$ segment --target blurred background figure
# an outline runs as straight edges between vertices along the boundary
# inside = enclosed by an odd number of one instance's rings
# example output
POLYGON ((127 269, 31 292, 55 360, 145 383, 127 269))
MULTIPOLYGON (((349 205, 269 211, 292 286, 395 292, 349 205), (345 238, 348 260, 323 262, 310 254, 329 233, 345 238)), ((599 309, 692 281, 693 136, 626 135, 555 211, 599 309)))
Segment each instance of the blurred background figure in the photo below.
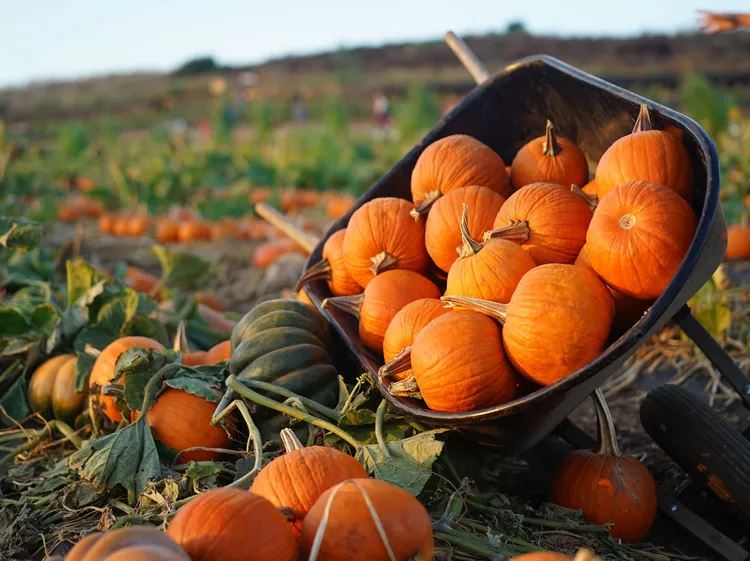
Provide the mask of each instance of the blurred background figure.
POLYGON ((372 109, 374 119, 376 127, 383 129, 388 128, 391 124, 391 120, 390 103, 388 98, 383 92, 379 92, 373 96, 372 109))
POLYGON ((699 26, 707 33, 712 34, 744 28, 750 28, 750 13, 721 13, 706 11, 701 11, 699 18, 699 26))
POLYGON ((307 110, 305 102, 300 92, 295 92, 292 97, 292 117, 295 122, 304 122, 307 118, 307 110))

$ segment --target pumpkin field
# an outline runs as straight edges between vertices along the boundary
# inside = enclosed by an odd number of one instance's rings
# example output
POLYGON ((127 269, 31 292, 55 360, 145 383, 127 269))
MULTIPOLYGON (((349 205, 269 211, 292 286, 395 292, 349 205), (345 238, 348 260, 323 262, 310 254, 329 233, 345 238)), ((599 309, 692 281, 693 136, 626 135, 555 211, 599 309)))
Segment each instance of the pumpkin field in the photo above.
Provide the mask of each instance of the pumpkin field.
POLYGON ((680 312, 663 306, 681 296, 716 348, 743 376, 750 376, 750 111, 741 98, 693 73, 676 90, 638 89, 640 93, 693 118, 714 140, 720 177, 714 175, 697 129, 655 104, 608 91, 590 97, 609 111, 578 111, 567 119, 565 71, 535 63, 460 95, 412 82, 393 97, 389 123, 373 123, 342 95, 320 95, 298 119, 291 103, 255 93, 240 116, 232 115, 233 78, 217 71, 188 78, 204 97, 179 119, 131 114, 97 115, 93 102, 73 118, 0 122, 0 558, 4 561, 377 561, 515 559, 519 561, 729 559, 722 551, 749 551, 750 462, 715 472, 710 456, 692 472, 654 433, 668 426, 677 432, 693 424, 649 422, 678 403, 700 402, 687 418, 724 420, 720 439, 749 462, 747 398, 682 328, 680 312), (544 115, 524 89, 526 117, 486 101, 514 79, 564 84, 544 115), (718 262, 688 295, 683 272, 699 238, 708 240, 702 259, 718 262), (722 532, 723 547, 668 512, 678 505, 722 532), (713 183, 720 181, 718 197, 727 227, 725 254, 723 230, 714 237, 706 218, 713 183), (492 110, 512 124, 497 141, 492 110), (586 118, 605 119, 597 131, 585 130, 586 118), (680 386, 670 398, 658 391, 670 384, 680 386), (615 363, 615 372, 592 382, 615 363))

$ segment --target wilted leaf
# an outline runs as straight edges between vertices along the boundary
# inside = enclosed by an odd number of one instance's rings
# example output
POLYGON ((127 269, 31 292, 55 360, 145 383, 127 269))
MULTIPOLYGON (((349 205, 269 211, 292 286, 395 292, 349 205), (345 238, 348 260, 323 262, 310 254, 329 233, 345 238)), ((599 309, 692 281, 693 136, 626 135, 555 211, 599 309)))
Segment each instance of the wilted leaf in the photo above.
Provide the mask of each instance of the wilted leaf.
POLYGON ((21 420, 28 416, 31 412, 26 397, 27 391, 25 378, 19 369, 19 375, 15 382, 11 385, 9 389, 0 396, 0 404, 9 416, 16 420, 21 420))
POLYGON ((206 261, 195 255, 182 252, 173 251, 163 246, 155 245, 152 249, 152 251, 160 263, 162 270, 162 275, 161 279, 165 287, 188 290, 198 287, 202 279, 207 273, 209 269, 209 265, 206 261))
POLYGON ((32 248, 39 244, 41 237, 42 229, 39 224, 20 218, 2 216, 0 219, 0 246, 10 249, 19 248, 32 248))
POLYGON ((145 386, 152 377, 156 373, 167 364, 177 359, 176 354, 171 352, 162 353, 151 349, 145 349, 133 348, 123 353, 117 361, 115 378, 122 381, 124 388, 124 398, 128 408, 132 411, 140 410, 143 402, 145 386))
POLYGON ((217 403, 220 401, 223 393, 217 385, 195 377, 180 376, 166 381, 166 385, 172 388, 181 390, 193 395, 201 397, 210 402, 217 403))
POLYGON ((358 453, 356 458, 363 463, 368 471, 376 478, 401 486, 415 495, 420 493, 429 479, 432 475, 432 465, 442 452, 444 443, 435 439, 436 435, 446 431, 443 429, 435 429, 404 439, 385 443, 390 453, 390 457, 386 456, 378 444, 364 446, 358 453))
POLYGON ((97 285, 101 285, 103 290, 104 281, 104 277, 90 265, 81 259, 76 260, 71 260, 66 263, 67 279, 67 306, 70 307, 77 303, 88 305, 94 297, 101 293, 101 290, 92 296, 86 294, 97 285))

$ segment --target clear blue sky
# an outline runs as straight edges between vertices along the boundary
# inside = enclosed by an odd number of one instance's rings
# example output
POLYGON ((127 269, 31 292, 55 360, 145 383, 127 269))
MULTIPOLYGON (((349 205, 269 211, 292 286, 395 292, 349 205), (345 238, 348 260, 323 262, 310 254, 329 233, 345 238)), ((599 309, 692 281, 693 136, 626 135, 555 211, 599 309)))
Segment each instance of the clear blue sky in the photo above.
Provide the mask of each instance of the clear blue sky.
POLYGON ((0 86, 21 84, 30 80, 77 77, 110 72, 170 69, 196 55, 211 54, 223 63, 249 63, 284 54, 312 52, 344 46, 367 45, 410 39, 436 38, 449 28, 461 33, 502 30, 509 21, 522 19, 533 33, 628 35, 646 31, 677 31, 695 27, 697 9, 709 6, 718 11, 750 10, 749 2, 737 0, 625 0, 516 0, 512 2, 499 0, 244 0, 3 0, 0 23, 0 86))

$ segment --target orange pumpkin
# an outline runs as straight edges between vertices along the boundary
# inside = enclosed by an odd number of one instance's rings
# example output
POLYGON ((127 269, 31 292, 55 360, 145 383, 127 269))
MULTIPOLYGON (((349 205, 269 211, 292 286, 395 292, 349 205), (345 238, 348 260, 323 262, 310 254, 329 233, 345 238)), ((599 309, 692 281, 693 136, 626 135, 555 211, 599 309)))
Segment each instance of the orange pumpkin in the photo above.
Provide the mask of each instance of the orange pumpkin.
POLYGON ((179 228, 178 223, 171 219, 167 218, 162 218, 157 223, 155 232, 155 236, 158 241, 162 243, 178 242, 178 232, 179 228))
POLYGON ((132 348, 152 349, 163 352, 164 348, 158 341, 145 337, 137 336, 127 336, 115 340, 102 350, 95 362, 89 377, 89 385, 92 395, 106 417, 116 423, 122 420, 122 416, 116 405, 115 397, 101 394, 100 388, 115 381, 115 367, 118 359, 124 352, 132 348))
POLYGON ((198 241, 210 240, 210 227, 205 221, 198 219, 194 219, 192 220, 188 220, 178 223, 177 240, 182 243, 188 243, 198 241))
POLYGON ((86 393, 76 391, 76 380, 77 358, 75 354, 63 354, 48 359, 36 368, 29 381, 27 394, 29 404, 33 410, 41 415, 46 419, 59 419, 66 422, 72 422, 81 411, 85 403, 86 393))
POLYGON ((296 526, 300 527, 303 519, 321 495, 330 488, 345 480, 355 478, 366 478, 367 474, 363 467, 352 457, 334 448, 326 446, 317 446, 303 447, 291 429, 286 428, 281 430, 281 437, 286 453, 272 460, 256 477, 251 488, 252 492, 265 498, 277 507, 286 509, 291 515, 296 526))
MULTIPOLYGON (((449 311, 439 299, 429 298, 423 298, 411 302, 402 308, 393 318, 389 324, 384 336, 383 347, 383 355, 386 362, 391 361, 405 349, 411 346, 417 334, 431 321, 449 311)), ((411 369, 393 375, 394 380, 400 380, 406 378, 412 374, 411 369)))
POLYGON ((298 250, 296 243, 289 239, 285 238, 280 240, 265 242, 258 245, 254 250, 252 258, 252 266, 258 268, 265 268, 272 264, 281 256, 298 250))
POLYGON ((750 259, 750 226, 740 224, 738 225, 732 225, 727 228, 727 247, 725 255, 725 260, 746 260, 750 259))
POLYGON ((362 287, 349 275, 344 258, 343 249, 345 230, 341 229, 332 234, 326 241, 323 247, 322 255, 323 259, 305 271, 297 283, 297 290, 315 280, 326 280, 329 288, 334 296, 344 296, 356 294, 362 291, 362 287))
POLYGON ((549 551, 536 551, 523 554, 511 558, 510 561, 601 561, 592 551, 581 547, 576 553, 574 557, 572 557, 562 553, 549 551))
POLYGON ((102 233, 109 234, 113 233, 113 229, 115 217, 115 215, 108 213, 104 213, 99 219, 98 224, 99 228, 102 233))
POLYGON ((535 268, 524 275, 507 305, 464 297, 447 296, 442 299, 452 306, 485 312, 503 322, 503 341, 508 357, 515 367, 529 379, 541 385, 550 385, 564 378, 590 362, 600 354, 607 340, 614 315, 614 305, 609 290, 594 273, 580 266, 561 264, 547 264, 535 268))
POLYGON ((253 204, 257 204, 262 202, 266 202, 271 196, 271 190, 267 188, 260 187, 256 187, 251 190, 249 195, 249 199, 253 204))
POLYGON ((93 533, 81 539, 68 553, 65 557, 65 561, 191 561, 186 552, 163 532, 154 527, 148 526, 133 526, 117 529, 104 533, 93 533))
POLYGON ((234 488, 223 487, 209 490, 191 501, 180 509, 168 527, 167 534, 187 552, 192 561, 298 561, 298 546, 291 527, 283 516, 268 500, 253 493, 234 488))
POLYGON ((149 216, 144 213, 138 213, 129 217, 126 221, 125 230, 127 236, 136 237, 144 235, 147 233, 150 226, 149 216))
POLYGON ((648 107, 642 104, 633 132, 615 141, 600 158, 595 177, 598 198, 601 199, 614 188, 626 182, 637 180, 647 180, 668 187, 688 201, 692 196, 693 180, 693 171, 690 157, 679 136, 665 131, 653 130, 648 107))
POLYGON ((208 357, 207 358, 208 362, 205 364, 217 364, 229 360, 231 357, 231 345, 230 340, 225 340, 213 346, 207 353, 208 357))
POLYGON ((631 181, 617 187, 600 200, 590 225, 586 240, 587 254, 594 269, 608 284, 619 292, 631 297, 644 300, 658 297, 669 283, 677 270, 693 238, 697 221, 695 214, 687 202, 670 189, 648 181, 631 181))
POLYGON ((300 543, 304 558, 314 558, 327 561, 432 561, 434 545, 430 518, 424 506, 408 491, 380 480, 372 479, 349 479, 324 492, 304 519, 300 543), (320 544, 315 543, 318 535, 320 544), (378 529, 382 529, 382 536, 378 529))
POLYGON ((453 189, 472 185, 483 186, 505 197, 509 196, 512 191, 504 163, 501 157, 490 148, 478 140, 468 135, 456 134, 441 139, 429 145, 420 155, 412 172, 411 183, 412 200, 415 204, 414 213, 416 217, 429 211, 430 207, 439 197, 448 193, 453 189))
POLYGON ((573 184, 582 186, 588 181, 588 166, 585 156, 575 143, 563 137, 557 136, 552 122, 547 120, 545 134, 530 141, 519 150, 512 163, 511 181, 515 190, 532 183, 543 182, 565 185, 573 184))
POLYGON ((356 199, 350 195, 346 194, 330 194, 327 199, 326 206, 326 216, 332 220, 336 220, 348 213, 355 203, 356 199))
POLYGON ((372 199, 363 205, 353 213, 345 232, 343 246, 344 257, 349 274, 360 286, 365 287, 377 274, 390 269, 404 269, 414 271, 423 271, 427 266, 429 261, 425 247, 424 223, 413 219, 409 214, 412 207, 406 200, 390 197, 372 199))
POLYGON ((601 445, 597 452, 585 451, 575 451, 565 459, 554 477, 551 496, 553 502, 562 506, 582 510, 585 520, 597 524, 611 523, 610 533, 615 537, 630 541, 641 541, 646 537, 655 518, 657 507, 657 491, 654 479, 649 471, 637 458, 623 456, 618 447, 612 418, 601 391, 596 389, 594 396, 596 407, 601 445))
POLYGON ((362 294, 351 296, 332 297, 324 300, 323 307, 334 306, 359 317, 359 334, 363 344, 368 348, 378 353, 382 351, 385 332, 396 313, 409 303, 422 298, 439 298, 440 292, 437 286, 428 279, 417 273, 406 270, 392 270, 380 274, 369 283, 362 294))
POLYGON ((121 213, 114 216, 112 227, 112 234, 116 236, 121 237, 126 236, 128 231, 128 227, 129 215, 121 213))
MULTIPOLYGON (((231 442, 225 430, 221 427, 211 425, 211 418, 217 405, 201 397, 175 388, 168 388, 159 395, 154 404, 147 412, 147 421, 156 439, 176 452, 196 447, 228 449, 231 442)), ((221 452, 210 450, 192 450, 181 454, 176 458, 176 463, 180 464, 192 461, 215 461, 221 457, 221 452)))
POLYGON ((547 183, 534 183, 525 186, 517 191, 503 204, 494 221, 492 231, 485 234, 485 239, 491 237, 511 240, 521 244, 537 264, 556 263, 573 263, 586 239, 586 232, 593 213, 588 204, 569 187, 547 183))
POLYGON ((434 263, 444 272, 448 272, 456 260, 463 244, 460 225, 464 204, 468 209, 468 230, 473 238, 481 238, 484 232, 491 229, 494 219, 506 198, 484 187, 469 186, 454 189, 436 201, 430 210, 427 218, 425 232, 425 246, 434 263))
POLYGON ((236 221, 228 218, 226 218, 217 222, 210 224, 210 239, 215 241, 227 238, 236 239, 240 237, 240 227, 236 221))
POLYGON ((192 351, 188 352, 184 352, 181 357, 181 363, 187 366, 197 366, 209 364, 208 362, 208 355, 207 351, 192 351))
POLYGON ((202 304, 213 309, 217 311, 222 311, 223 307, 221 301, 218 296, 214 293, 209 291, 197 291, 192 295, 197 303, 202 304))
MULTIPOLYGON (((135 290, 147 294, 151 294, 158 284, 159 280, 157 277, 137 267, 132 266, 128 266, 125 275, 124 280, 126 285, 135 290)), ((156 295, 157 299, 161 295, 156 295)))
POLYGON ((463 242, 460 257, 449 270, 445 294, 473 297, 504 303, 508 302, 524 274, 536 266, 534 261, 522 247, 510 241, 502 239, 491 239, 483 245, 474 239, 469 232, 466 208, 464 208, 464 214, 461 221, 461 231, 463 242))

